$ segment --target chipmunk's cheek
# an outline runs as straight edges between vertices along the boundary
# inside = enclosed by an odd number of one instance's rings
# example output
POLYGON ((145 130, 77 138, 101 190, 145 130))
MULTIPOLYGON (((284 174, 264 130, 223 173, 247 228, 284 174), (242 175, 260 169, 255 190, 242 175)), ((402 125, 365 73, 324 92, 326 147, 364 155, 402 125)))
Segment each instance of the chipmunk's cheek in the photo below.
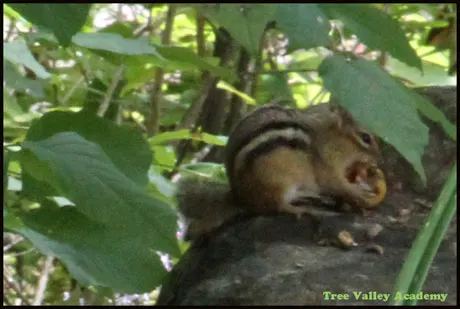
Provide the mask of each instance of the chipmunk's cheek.
POLYGON ((373 208, 379 205, 383 200, 386 194, 387 187, 385 179, 384 174, 380 169, 375 166, 368 166, 360 162, 359 162, 352 165, 349 169, 347 175, 348 180, 352 185, 357 187, 360 192, 360 196, 362 200, 361 207, 366 208, 373 208))

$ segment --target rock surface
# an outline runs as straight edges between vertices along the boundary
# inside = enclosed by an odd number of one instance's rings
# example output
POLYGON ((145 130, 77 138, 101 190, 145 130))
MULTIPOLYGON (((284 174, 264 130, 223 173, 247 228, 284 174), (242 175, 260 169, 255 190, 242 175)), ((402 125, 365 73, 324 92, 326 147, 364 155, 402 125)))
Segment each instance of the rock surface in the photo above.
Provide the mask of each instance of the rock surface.
MULTIPOLYGON (((390 147, 384 148, 388 182, 398 185, 391 187, 384 202, 376 211, 364 214, 343 214, 326 218, 319 221, 310 217, 304 217, 298 221, 291 215, 266 216, 237 218, 223 226, 207 238, 194 243, 173 270, 163 287, 158 300, 158 305, 307 305, 358 304, 362 305, 387 304, 386 300, 372 299, 385 293, 391 293, 399 271, 418 232, 456 158, 456 143, 448 138, 439 126, 425 119, 430 129, 430 143, 423 160, 429 184, 424 190, 420 185, 418 177, 407 162, 390 147), (347 250, 332 246, 321 246, 316 243, 319 237, 335 235, 340 231, 348 231, 353 237, 358 246, 347 250), (331 299, 332 295, 324 292, 348 295, 349 299, 331 299), (366 236, 379 225, 383 229, 374 237, 366 236)), ((423 289, 424 294, 434 296, 440 293, 447 293, 447 299, 443 302, 436 300, 419 301, 418 304, 452 305, 457 303, 457 280, 456 276, 457 260, 457 221, 455 217, 435 258, 423 289)), ((430 87, 417 90, 431 99, 433 103, 443 110, 452 122, 456 124, 456 87, 430 87)))

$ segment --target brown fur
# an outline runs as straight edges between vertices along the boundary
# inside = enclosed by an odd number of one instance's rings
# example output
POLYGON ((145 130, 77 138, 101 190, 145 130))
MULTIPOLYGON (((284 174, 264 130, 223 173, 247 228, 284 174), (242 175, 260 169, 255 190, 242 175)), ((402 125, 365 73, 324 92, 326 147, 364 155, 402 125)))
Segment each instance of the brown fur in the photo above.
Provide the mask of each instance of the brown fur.
POLYGON ((313 168, 309 163, 311 161, 309 154, 291 149, 287 148, 279 148, 257 159, 251 169, 243 172, 241 176, 241 182, 236 193, 237 197, 248 210, 261 213, 282 211, 283 205, 285 202, 284 197, 288 190, 296 187, 303 188, 308 188, 313 193, 318 191, 316 184, 315 179, 305 175, 314 175, 313 168))
POLYGON ((216 181, 207 179, 185 178, 179 182, 176 196, 179 210, 186 219, 188 226, 186 234, 184 238, 187 240, 192 240, 203 234, 208 233, 219 226, 228 219, 233 217, 241 212, 232 202, 229 190, 228 185, 216 182, 216 181))
POLYGON ((363 208, 371 208, 379 204, 385 195, 386 186, 383 174, 377 167, 380 160, 380 153, 375 137, 369 134, 357 123, 349 112, 337 105, 323 104, 304 111, 288 110, 273 106, 264 107, 252 113, 241 121, 230 136, 227 148, 226 169, 231 187, 211 181, 184 180, 180 185, 178 198, 179 209, 189 221, 189 238, 195 238, 216 228, 230 218, 242 213, 258 213, 281 212, 293 213, 299 216, 307 210, 293 206, 296 200, 322 195, 335 196, 363 208), (257 145, 257 137, 267 133, 268 139, 260 141, 276 147, 259 152, 251 152, 247 150, 247 156, 241 156, 240 162, 235 162, 238 154, 252 141, 257 145), (293 138, 292 130, 285 129, 291 127, 301 133, 295 135, 302 143, 292 144, 284 142, 284 137, 288 140, 293 138), (353 177, 362 176, 374 192, 364 190, 353 177), (283 138, 282 144, 268 143, 279 134, 283 138), (247 161, 252 161, 250 165, 243 165, 247 161), (363 133, 367 138, 363 139, 363 133))

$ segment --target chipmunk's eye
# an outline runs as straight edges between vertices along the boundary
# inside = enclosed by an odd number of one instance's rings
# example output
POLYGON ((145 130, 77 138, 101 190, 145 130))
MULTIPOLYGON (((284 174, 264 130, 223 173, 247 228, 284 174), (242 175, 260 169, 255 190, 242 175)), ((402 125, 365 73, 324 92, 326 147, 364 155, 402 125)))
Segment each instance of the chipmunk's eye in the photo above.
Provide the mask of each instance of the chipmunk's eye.
POLYGON ((363 142, 364 143, 367 145, 371 145, 372 141, 372 138, 370 134, 366 132, 362 131, 361 131, 358 133, 360 138, 363 142))

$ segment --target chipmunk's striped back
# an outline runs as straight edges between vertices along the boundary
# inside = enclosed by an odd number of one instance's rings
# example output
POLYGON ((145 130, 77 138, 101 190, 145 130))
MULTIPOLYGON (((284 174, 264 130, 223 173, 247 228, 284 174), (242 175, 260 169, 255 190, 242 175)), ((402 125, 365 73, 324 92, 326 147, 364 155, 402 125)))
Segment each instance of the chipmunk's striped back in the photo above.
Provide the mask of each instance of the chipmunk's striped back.
POLYGON ((230 186, 229 190, 222 184, 186 182, 179 188, 178 200, 181 213, 189 220, 188 237, 193 239, 201 235, 206 235, 220 226, 230 218, 243 214, 290 213, 299 217, 304 213, 314 214, 304 202, 324 196, 333 197, 363 208, 375 208, 385 196, 386 186, 383 172, 378 168, 379 158, 379 150, 375 137, 359 125, 347 110, 337 105, 329 104, 321 104, 302 111, 287 109, 272 105, 266 105, 249 114, 238 123, 228 140, 225 163, 230 186))
POLYGON ((256 159, 278 148, 283 147, 291 148, 303 151, 308 151, 310 145, 313 132, 310 127, 301 120, 298 111, 287 109, 274 105, 267 105, 258 109, 247 116, 241 121, 237 125, 230 136, 226 151, 226 168, 229 179, 231 185, 242 171, 249 169, 256 159))

